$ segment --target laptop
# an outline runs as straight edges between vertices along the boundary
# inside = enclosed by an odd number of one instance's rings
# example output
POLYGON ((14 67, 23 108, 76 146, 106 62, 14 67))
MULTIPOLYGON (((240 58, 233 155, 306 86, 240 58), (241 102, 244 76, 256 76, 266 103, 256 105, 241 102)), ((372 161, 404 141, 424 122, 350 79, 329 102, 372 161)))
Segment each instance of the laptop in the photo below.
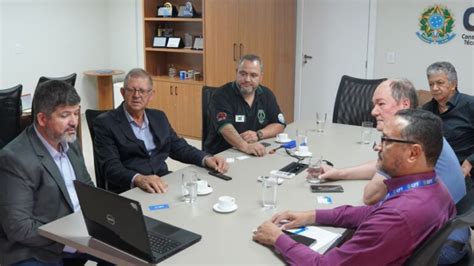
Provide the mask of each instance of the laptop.
POLYGON ((152 263, 157 263, 173 255, 197 242, 201 240, 201 235, 174 226, 148 217, 143 215, 141 206, 139 202, 84 183, 75 179, 74 184, 80 204, 87 229, 90 236, 104 243, 152 263))

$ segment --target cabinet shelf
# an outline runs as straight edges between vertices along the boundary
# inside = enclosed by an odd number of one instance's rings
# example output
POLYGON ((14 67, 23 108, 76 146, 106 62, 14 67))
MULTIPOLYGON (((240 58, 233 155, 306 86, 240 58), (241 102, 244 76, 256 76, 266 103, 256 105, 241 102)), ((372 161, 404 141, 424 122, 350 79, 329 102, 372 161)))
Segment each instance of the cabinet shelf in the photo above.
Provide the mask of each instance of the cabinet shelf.
POLYGON ((202 18, 185 18, 167 17, 147 17, 143 19, 146 21, 153 21, 172 22, 197 22, 201 23, 203 21, 202 18))
POLYGON ((204 81, 198 81, 191 79, 181 80, 177 77, 174 77, 172 78, 168 76, 164 76, 161 75, 157 76, 152 76, 152 79, 158 81, 170 82, 177 83, 189 84, 196 85, 204 85, 204 81))
POLYGON ((175 49, 169 48, 156 48, 148 47, 144 49, 147 51, 162 52, 179 53, 198 54, 202 54, 204 53, 203 50, 195 50, 188 48, 179 48, 175 49))

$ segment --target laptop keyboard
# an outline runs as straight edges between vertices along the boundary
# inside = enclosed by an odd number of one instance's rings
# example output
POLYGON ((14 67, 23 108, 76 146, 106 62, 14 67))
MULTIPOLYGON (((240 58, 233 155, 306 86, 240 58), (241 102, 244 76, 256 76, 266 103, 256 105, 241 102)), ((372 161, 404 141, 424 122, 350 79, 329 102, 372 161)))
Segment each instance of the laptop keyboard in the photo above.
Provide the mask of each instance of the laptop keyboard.
POLYGON ((301 163, 293 162, 280 169, 280 171, 286 172, 293 173, 297 175, 298 174, 307 168, 309 166, 306 164, 301 163))
POLYGON ((171 239, 162 236, 151 234, 149 234, 150 245, 153 252, 160 253, 158 254, 163 254, 179 246, 181 244, 180 243, 171 239))

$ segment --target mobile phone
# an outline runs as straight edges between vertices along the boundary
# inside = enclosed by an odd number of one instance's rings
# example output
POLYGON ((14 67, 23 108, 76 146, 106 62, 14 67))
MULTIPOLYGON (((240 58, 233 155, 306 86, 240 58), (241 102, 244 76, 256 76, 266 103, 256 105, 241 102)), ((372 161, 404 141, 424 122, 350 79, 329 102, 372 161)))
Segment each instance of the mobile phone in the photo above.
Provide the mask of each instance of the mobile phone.
POLYGON ((265 147, 267 147, 271 146, 271 144, 266 142, 261 142, 259 143, 265 147))
POLYGON ((344 192, 344 190, 342 186, 338 185, 311 185, 310 188, 312 193, 322 193, 327 192, 325 193, 338 192, 344 192))
POLYGON ((307 237, 303 235, 293 233, 289 231, 283 230, 283 232, 295 241, 299 243, 303 244, 307 246, 311 246, 313 244, 317 242, 317 240, 312 238, 307 237))
POLYGON ((232 178, 228 176, 215 171, 209 171, 208 174, 219 178, 227 181, 231 180, 232 178))

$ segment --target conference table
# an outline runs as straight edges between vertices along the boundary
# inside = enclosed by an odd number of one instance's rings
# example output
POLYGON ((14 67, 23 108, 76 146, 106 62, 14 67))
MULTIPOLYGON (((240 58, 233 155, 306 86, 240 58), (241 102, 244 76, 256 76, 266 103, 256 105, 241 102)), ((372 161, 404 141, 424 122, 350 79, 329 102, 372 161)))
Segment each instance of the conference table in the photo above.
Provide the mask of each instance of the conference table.
MULTIPOLYGON (((246 155, 232 148, 219 154, 221 156, 234 159, 227 174, 233 178, 229 182, 207 174, 207 169, 194 166, 189 166, 165 176, 163 178, 169 185, 169 191, 164 194, 148 194, 135 187, 121 195, 140 201, 144 215, 175 225, 202 235, 202 240, 161 262, 160 264, 204 264, 233 265, 237 264, 268 265, 281 265, 285 262, 273 249, 259 244, 252 240, 252 231, 277 212, 288 210, 307 210, 331 208, 346 204, 355 205, 362 205, 363 189, 367 180, 348 180, 334 181, 329 184, 340 184, 344 189, 344 193, 310 193, 310 185, 306 180, 306 170, 278 186, 276 209, 267 209, 262 207, 262 186, 257 177, 263 175, 269 175, 270 171, 279 169, 297 159, 288 155, 283 148, 274 153, 261 157, 241 158, 246 155), (183 202, 181 187, 181 175, 187 171, 196 171, 200 179, 207 179, 213 190, 211 194, 199 197, 194 204, 183 202), (218 213, 213 210, 213 206, 223 194, 234 197, 239 208, 231 213, 218 213), (333 204, 318 204, 317 196, 330 196, 333 204), (168 204, 170 208, 150 211, 149 206, 158 204, 168 204)), ((320 156, 333 163, 336 168, 343 168, 357 165, 377 158, 371 144, 361 144, 361 127, 338 124, 326 123, 324 132, 315 132, 316 121, 298 121, 287 126, 285 131, 293 140, 297 131, 307 133, 309 150, 316 156, 320 156)), ((81 212, 77 212, 40 227, 40 234, 51 239, 119 265, 148 263, 96 240, 88 235, 81 212)), ((323 227, 328 230, 342 234, 345 228, 323 227)), ((380 138, 380 134, 373 128, 372 143, 380 138)), ((280 146, 272 139, 266 139, 273 145, 269 149, 280 146)), ((329 244, 320 251, 328 248, 329 244)))

